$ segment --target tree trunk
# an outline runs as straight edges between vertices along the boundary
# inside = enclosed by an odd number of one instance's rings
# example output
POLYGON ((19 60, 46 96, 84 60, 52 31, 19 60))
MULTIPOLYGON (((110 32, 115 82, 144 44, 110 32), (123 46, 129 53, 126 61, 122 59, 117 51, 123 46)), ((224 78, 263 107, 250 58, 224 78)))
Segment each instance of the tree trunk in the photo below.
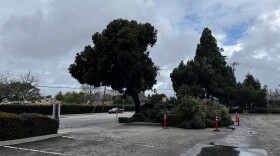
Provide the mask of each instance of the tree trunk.
POLYGON ((140 107, 140 103, 139 96, 137 92, 137 91, 134 90, 134 92, 133 90, 131 95, 134 101, 135 107, 135 113, 141 113, 140 107))

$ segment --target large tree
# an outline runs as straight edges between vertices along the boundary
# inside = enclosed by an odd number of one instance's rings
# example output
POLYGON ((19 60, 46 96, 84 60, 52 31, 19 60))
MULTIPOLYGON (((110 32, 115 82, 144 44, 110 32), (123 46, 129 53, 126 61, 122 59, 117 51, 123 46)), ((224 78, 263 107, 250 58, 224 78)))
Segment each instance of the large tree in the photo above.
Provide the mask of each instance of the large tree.
POLYGON ((225 56, 222 55, 223 49, 218 47, 216 39, 212 36, 211 29, 205 28, 202 33, 200 40, 200 42, 197 46, 196 53, 194 59, 189 61, 185 65, 182 61, 178 67, 174 69, 170 75, 173 85, 174 90, 177 92, 181 86, 186 85, 189 87, 193 95, 201 98, 205 98, 213 97, 218 98, 220 102, 225 103, 231 103, 233 94, 236 82, 234 74, 232 68, 226 63, 225 56))
POLYGON ((69 73, 82 84, 92 85, 96 87, 103 86, 109 86, 113 89, 125 94, 130 95, 133 97, 135 105, 135 110, 138 114, 140 111, 140 103, 138 95, 139 92, 151 89, 156 82, 156 78, 159 68, 154 64, 149 56, 148 46, 152 46, 156 43, 157 37, 157 30, 149 23, 142 24, 135 21, 130 21, 122 19, 118 19, 109 23, 106 28, 100 33, 96 32, 92 37, 94 47, 86 46, 82 52, 76 54, 75 62, 69 66, 69 73))

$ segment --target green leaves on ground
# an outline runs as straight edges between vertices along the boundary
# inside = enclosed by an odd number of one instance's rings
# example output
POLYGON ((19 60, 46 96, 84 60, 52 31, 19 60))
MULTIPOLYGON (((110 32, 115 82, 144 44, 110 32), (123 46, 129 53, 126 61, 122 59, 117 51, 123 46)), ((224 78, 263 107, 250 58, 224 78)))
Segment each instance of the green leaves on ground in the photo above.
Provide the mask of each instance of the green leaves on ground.
POLYGON ((156 104, 154 108, 149 112, 148 117, 156 122, 163 123, 163 116, 165 112, 167 115, 167 126, 173 126, 187 128, 192 128, 199 129, 209 127, 215 127, 215 120, 217 115, 219 118, 219 126, 228 126, 233 124, 230 114, 229 116, 229 111, 224 105, 217 103, 213 100, 203 100, 185 95, 187 96, 179 96, 178 103, 176 107, 169 110, 165 108, 163 104, 156 104))

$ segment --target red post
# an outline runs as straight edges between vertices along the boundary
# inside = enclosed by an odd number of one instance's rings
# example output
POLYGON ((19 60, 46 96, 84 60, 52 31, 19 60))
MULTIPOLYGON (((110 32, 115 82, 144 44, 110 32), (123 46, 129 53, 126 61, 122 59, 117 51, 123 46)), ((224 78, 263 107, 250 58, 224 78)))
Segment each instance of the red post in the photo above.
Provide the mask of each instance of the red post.
POLYGON ((240 126, 240 119, 238 114, 238 126, 240 126))
POLYGON ((238 113, 236 111, 236 118, 235 122, 238 122, 238 113))
POLYGON ((164 114, 164 128, 166 128, 166 114, 164 114))
POLYGON ((218 128, 218 116, 216 116, 216 129, 213 131, 220 131, 218 128))

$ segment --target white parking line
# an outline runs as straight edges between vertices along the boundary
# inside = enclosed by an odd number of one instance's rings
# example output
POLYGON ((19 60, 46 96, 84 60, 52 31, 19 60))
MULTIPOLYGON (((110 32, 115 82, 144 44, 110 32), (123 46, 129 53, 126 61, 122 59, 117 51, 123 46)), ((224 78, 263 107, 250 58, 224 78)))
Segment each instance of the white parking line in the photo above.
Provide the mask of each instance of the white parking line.
POLYGON ((10 146, 2 146, 4 147, 14 149, 20 150, 31 151, 41 153, 43 153, 55 155, 65 155, 67 154, 52 152, 44 151, 40 150, 30 149, 25 148, 21 148, 10 146))
POLYGON ((78 138, 67 136, 63 136, 61 137, 72 139, 76 139, 78 138))
POLYGON ((155 146, 150 145, 138 144, 134 144, 136 145, 146 147, 153 148, 155 146))

